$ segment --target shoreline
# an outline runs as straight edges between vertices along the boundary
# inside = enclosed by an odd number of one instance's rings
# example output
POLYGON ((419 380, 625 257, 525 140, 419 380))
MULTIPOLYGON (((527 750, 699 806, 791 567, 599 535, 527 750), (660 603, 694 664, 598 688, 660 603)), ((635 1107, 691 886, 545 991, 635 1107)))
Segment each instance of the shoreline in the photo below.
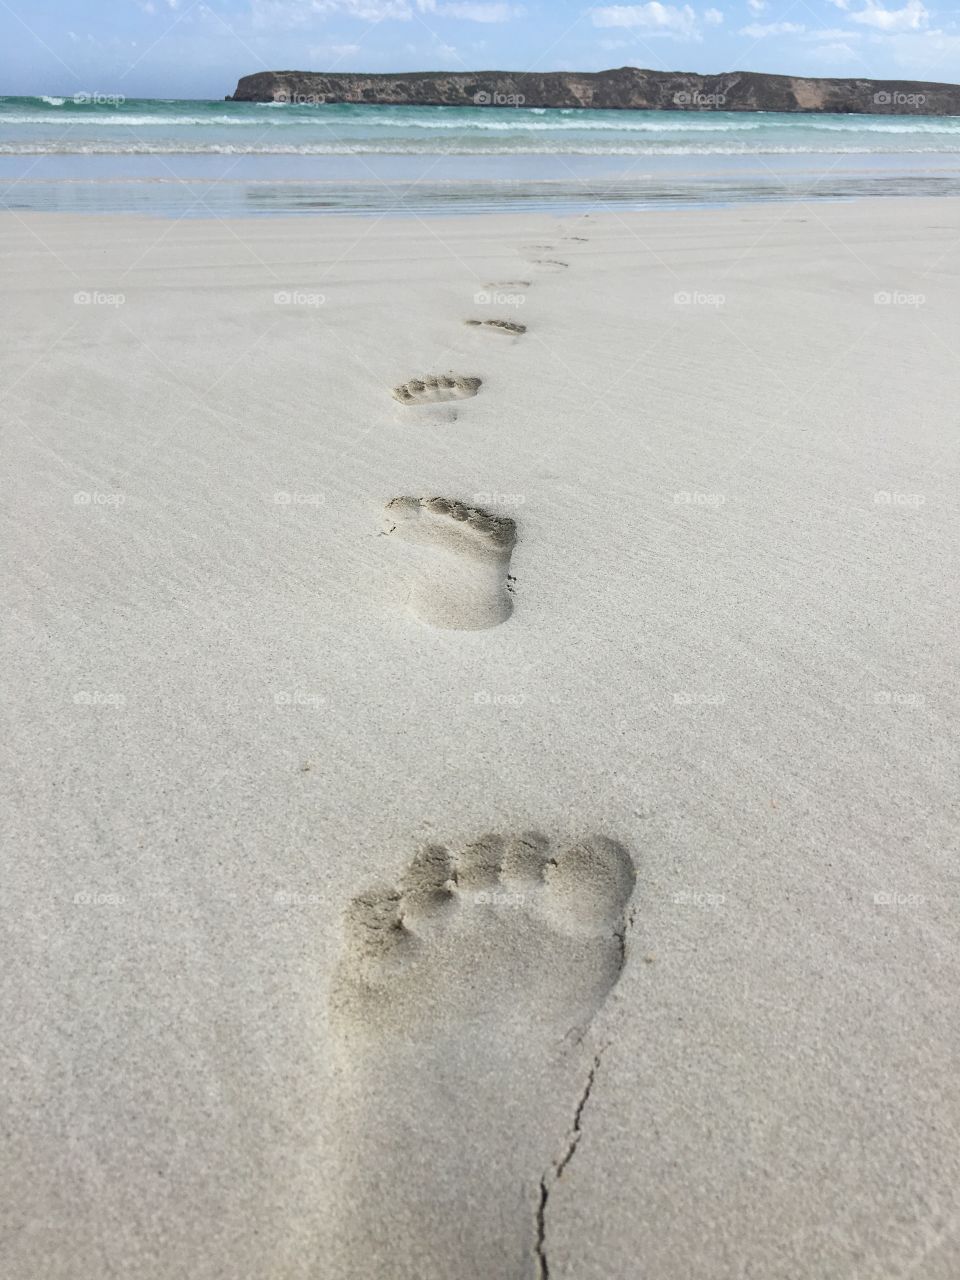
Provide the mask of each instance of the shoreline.
POLYGON ((856 167, 844 156, 845 167, 813 168, 812 157, 777 157, 778 165, 738 156, 692 168, 688 157, 674 163, 656 157, 617 171, 599 157, 583 165, 568 156, 551 177, 517 176, 521 163, 479 165, 475 158, 457 165, 423 156, 418 173, 401 177, 412 157, 375 157, 376 165, 363 158, 326 157, 324 167, 339 170, 338 176, 315 177, 316 163, 305 157, 223 158, 181 157, 123 158, 122 166, 111 157, 80 157, 25 164, 0 157, 0 182, 8 208, 18 213, 144 216, 169 219, 338 216, 437 217, 481 214, 579 216, 586 212, 647 213, 662 209, 751 207, 800 203, 815 207, 824 203, 951 199, 960 196, 960 162, 910 164, 911 157, 861 157, 856 167), (467 176, 479 167, 489 171, 481 176, 467 176), (92 166, 100 170, 97 177, 87 177, 92 166))

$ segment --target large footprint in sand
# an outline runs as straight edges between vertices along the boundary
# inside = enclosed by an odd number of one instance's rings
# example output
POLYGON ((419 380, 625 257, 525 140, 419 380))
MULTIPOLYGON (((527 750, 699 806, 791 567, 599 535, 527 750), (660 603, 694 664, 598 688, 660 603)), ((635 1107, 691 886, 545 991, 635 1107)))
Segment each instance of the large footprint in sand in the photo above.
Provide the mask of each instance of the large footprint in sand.
POLYGON ((466 630, 489 628, 507 620, 513 608, 506 577, 516 537, 516 522, 446 498, 397 497, 385 506, 386 532, 416 547, 420 566, 410 595, 410 607, 419 619, 436 627, 466 630))
POLYGON ((338 1067, 327 1138, 335 1161, 323 1206, 326 1280, 452 1280, 532 1280, 549 1274, 550 1193, 576 1153, 601 1058, 585 1041, 589 1025, 619 977, 625 959, 625 914, 635 881, 634 864, 620 845, 598 836, 556 850, 539 834, 485 837, 455 854, 440 844, 421 849, 397 884, 359 894, 347 911, 343 955, 331 987, 331 1021, 338 1067))

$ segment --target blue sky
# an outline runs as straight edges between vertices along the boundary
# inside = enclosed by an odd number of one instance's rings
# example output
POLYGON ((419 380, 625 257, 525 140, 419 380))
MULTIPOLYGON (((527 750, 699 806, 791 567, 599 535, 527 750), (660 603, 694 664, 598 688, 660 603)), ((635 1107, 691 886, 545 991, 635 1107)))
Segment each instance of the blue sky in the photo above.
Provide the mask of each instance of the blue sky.
POLYGON ((218 98, 232 91, 239 75, 265 69, 314 69, 352 71, 440 69, 593 70, 623 65, 709 72, 737 69, 816 75, 960 81, 960 10, 935 8, 929 0, 710 0, 706 3, 585 4, 574 0, 312 0, 31 0, 0 0, 0 92, 7 94, 96 92, 141 96, 218 98))

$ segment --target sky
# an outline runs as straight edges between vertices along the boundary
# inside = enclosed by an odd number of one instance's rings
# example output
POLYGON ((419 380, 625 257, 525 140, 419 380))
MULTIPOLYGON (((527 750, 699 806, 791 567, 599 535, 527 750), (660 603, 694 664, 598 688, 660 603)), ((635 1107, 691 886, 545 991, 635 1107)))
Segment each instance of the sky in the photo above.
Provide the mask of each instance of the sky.
POLYGON ((960 81, 960 9, 935 8, 935 0, 712 0, 708 3, 585 4, 580 0, 275 0, 0 0, 0 93, 8 95, 97 93, 141 97, 221 98, 232 92, 239 76, 262 70, 388 71, 411 70, 597 70, 628 65, 654 69, 711 72, 745 70, 823 76, 960 81))

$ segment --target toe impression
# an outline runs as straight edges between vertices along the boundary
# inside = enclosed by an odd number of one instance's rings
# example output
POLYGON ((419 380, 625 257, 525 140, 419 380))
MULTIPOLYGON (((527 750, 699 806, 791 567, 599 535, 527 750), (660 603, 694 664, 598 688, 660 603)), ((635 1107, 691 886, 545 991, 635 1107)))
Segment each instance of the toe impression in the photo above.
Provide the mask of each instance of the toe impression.
POLYGON ((634 889, 636 875, 632 861, 621 845, 603 837, 592 837, 565 848, 546 870, 548 910, 558 924, 569 932, 585 934, 614 933, 621 927, 626 906, 634 889))

